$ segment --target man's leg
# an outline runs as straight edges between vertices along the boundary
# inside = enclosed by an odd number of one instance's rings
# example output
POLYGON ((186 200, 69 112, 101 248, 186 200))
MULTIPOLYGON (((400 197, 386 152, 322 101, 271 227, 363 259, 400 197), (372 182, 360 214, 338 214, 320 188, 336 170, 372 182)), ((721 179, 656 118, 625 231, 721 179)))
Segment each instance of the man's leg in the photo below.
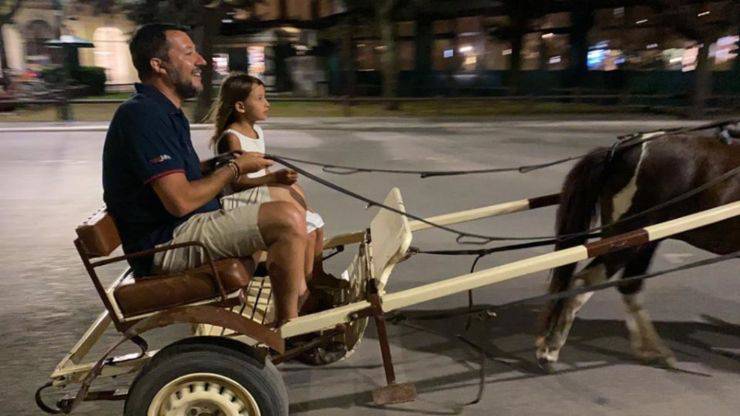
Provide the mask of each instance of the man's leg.
POLYGON ((305 256, 307 240, 305 220, 305 215, 288 202, 276 201, 261 205, 259 209, 258 226, 263 239, 268 248, 268 256, 267 265, 273 289, 275 293, 277 318, 280 323, 298 316, 299 297, 304 298, 308 296, 306 283, 304 278, 305 256))

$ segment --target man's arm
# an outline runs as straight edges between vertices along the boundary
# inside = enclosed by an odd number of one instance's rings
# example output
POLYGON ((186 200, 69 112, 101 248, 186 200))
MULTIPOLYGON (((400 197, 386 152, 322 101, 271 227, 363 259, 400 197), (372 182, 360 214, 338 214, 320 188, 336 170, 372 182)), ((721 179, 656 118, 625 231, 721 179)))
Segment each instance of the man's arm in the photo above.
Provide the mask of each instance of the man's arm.
MULTIPOLYGON (((181 217, 190 213, 202 206, 212 199, 228 184, 234 180, 236 171, 233 167, 226 165, 215 170, 210 176, 194 181, 189 181, 183 172, 174 172, 158 178, 152 182, 152 186, 167 211, 174 216, 181 217)), ((258 171, 271 165, 271 162, 254 153, 246 153, 234 159, 240 173, 258 171)))

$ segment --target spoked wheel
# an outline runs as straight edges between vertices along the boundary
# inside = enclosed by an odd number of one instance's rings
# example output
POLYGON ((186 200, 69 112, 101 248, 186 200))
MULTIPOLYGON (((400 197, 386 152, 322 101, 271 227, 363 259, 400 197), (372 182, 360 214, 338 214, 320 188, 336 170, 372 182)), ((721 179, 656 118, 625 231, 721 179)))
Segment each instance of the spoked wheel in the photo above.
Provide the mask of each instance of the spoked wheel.
POLYGON ((133 382, 124 410, 124 416, 288 416, 288 401, 287 392, 279 373, 271 362, 258 360, 248 353, 223 345, 201 342, 192 342, 170 346, 159 353, 150 361, 133 382))

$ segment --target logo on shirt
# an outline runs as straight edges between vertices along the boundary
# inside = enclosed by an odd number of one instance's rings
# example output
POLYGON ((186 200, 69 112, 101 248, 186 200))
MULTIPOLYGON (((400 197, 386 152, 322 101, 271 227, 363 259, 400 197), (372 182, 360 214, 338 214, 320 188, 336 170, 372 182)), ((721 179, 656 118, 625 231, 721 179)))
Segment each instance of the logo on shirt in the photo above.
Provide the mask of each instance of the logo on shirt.
POLYGON ((171 156, 170 156, 166 154, 162 154, 150 160, 149 163, 153 164, 157 164, 162 163, 168 160, 172 160, 171 156))

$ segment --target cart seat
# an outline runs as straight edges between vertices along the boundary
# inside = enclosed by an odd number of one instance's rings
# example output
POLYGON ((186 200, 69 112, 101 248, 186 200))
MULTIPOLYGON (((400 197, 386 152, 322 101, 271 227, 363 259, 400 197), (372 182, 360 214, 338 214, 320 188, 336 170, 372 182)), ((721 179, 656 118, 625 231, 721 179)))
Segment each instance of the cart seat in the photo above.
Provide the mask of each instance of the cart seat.
POLYGON ((95 270, 99 266, 125 260, 132 255, 138 255, 142 253, 111 257, 112 252, 121 245, 119 233, 112 217, 103 208, 83 222, 76 230, 78 237, 75 244, 95 287, 118 329, 124 331, 131 325, 149 314, 184 305, 201 305, 232 306, 244 302, 244 290, 252 278, 255 266, 251 258, 230 258, 214 261, 217 276, 214 276, 209 262, 199 267, 174 273, 135 278, 127 271, 105 290, 95 270), (221 282, 223 293, 219 290, 217 280, 221 282), (103 257, 107 259, 94 260, 103 257))
MULTIPOLYGON (((133 316, 212 299, 219 297, 219 291, 209 264, 175 274, 159 275, 134 279, 130 277, 123 281, 114 291, 114 296, 124 317, 133 316)), ((230 293, 246 287, 252 277, 250 271, 254 268, 251 259, 240 260, 229 258, 216 261, 215 265, 226 293, 230 293)))

